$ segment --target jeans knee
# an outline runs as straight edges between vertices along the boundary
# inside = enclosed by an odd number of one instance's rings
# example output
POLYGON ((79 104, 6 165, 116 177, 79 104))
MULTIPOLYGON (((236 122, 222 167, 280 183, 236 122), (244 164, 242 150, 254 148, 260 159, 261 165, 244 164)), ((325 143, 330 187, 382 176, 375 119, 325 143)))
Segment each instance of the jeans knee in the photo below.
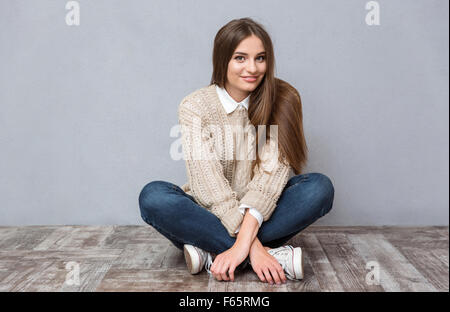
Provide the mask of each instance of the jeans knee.
POLYGON ((317 191, 320 195, 320 201, 322 209, 321 211, 321 215, 325 215, 332 209, 334 198, 334 187, 331 179, 327 176, 321 173, 313 173, 314 177, 317 191))
POLYGON ((145 185, 141 191, 139 195, 139 206, 142 219, 147 222, 151 217, 153 213, 157 210, 159 206, 157 204, 161 202, 161 196, 162 192, 167 186, 167 182, 163 181, 152 181, 145 185))

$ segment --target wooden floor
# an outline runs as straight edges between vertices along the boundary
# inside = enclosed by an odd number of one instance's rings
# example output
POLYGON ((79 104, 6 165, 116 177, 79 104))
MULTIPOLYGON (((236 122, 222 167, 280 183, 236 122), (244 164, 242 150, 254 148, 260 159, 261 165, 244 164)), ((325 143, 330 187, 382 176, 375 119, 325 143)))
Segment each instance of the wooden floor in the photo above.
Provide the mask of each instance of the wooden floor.
POLYGON ((305 278, 301 281, 289 281, 283 285, 270 285, 260 282, 250 267, 235 276, 235 282, 218 282, 204 271, 196 276, 188 274, 182 252, 171 245, 169 241, 149 226, 31 226, 27 227, 0 227, 0 291, 212 291, 449 291, 449 227, 336 227, 310 226, 287 243, 303 248, 305 278), (78 263, 80 283, 76 283, 76 267, 65 267, 70 262, 78 263), (379 283, 372 278, 378 267, 379 283))

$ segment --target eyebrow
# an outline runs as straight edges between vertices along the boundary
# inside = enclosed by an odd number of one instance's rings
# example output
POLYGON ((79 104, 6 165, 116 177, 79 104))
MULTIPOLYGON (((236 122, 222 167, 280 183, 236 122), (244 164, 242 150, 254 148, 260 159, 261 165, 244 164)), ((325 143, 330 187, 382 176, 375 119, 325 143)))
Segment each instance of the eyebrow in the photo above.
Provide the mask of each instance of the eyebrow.
MULTIPOLYGON (((238 54, 247 56, 249 54, 242 52, 236 52, 233 54, 238 54)), ((266 53, 264 50, 263 52, 260 52, 256 55, 266 54, 266 53)))

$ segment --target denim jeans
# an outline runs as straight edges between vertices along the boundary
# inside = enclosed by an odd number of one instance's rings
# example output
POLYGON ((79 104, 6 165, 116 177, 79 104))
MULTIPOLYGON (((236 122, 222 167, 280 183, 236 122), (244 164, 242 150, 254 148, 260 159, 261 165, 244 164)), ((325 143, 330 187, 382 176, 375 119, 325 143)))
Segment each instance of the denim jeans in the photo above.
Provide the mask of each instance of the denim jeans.
MULTIPOLYGON (((190 244, 217 255, 232 247, 235 242, 236 238, 230 236, 220 220, 212 213, 197 203, 193 197, 187 194, 177 185, 164 181, 152 181, 143 188, 139 196, 139 203, 141 216, 145 222, 153 227, 168 239, 178 248, 182 250, 184 244, 190 244)), ((257 237, 263 245, 272 248, 280 247, 291 238, 331 210, 334 197, 334 186, 328 177, 320 173, 308 173, 294 176, 289 179, 277 201, 277 205, 269 220, 263 222, 258 232, 257 237)))

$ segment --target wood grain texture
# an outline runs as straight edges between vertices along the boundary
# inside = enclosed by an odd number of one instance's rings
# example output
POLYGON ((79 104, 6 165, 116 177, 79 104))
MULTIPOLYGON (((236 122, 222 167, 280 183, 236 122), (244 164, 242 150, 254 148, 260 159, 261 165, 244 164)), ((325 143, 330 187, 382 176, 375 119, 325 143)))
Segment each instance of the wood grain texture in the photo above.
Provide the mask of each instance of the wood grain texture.
POLYGON ((188 273, 182 252, 163 236, 150 226, 113 226, 46 226, 0 227, 0 291, 26 292, 41 291, 197 291, 213 291, 239 292, 255 291, 284 292, 323 291, 332 292, 357 291, 449 291, 449 234, 448 227, 394 227, 390 226, 374 227, 349 227, 311 226, 292 238, 287 244, 301 247, 304 254, 304 279, 300 281, 289 281, 281 285, 271 285, 261 282, 250 266, 235 273, 235 282, 218 282, 204 270, 195 276, 188 273), (380 267, 380 285, 370 285, 366 280, 367 273, 366 264, 370 261, 376 261, 380 267), (67 282, 70 269, 66 268, 68 261, 79 264, 79 285, 71 285, 67 282))
POLYGON ((424 277, 408 259, 403 256, 400 251, 387 241, 382 234, 362 234, 360 235, 348 234, 349 239, 361 255, 362 255, 366 262, 373 261, 379 263, 380 275, 380 285, 387 291, 437 291, 424 277))
MULTIPOLYGON (((347 234, 341 233, 322 233, 324 232, 315 234, 336 273, 339 282, 345 291, 350 292, 375 291, 379 292, 384 290, 378 285, 368 285, 366 282, 366 261, 361 256, 348 239, 347 234)), ((365 234, 357 234, 361 236, 365 234)))
POLYGON ((446 270, 447 265, 436 256, 435 255, 432 250, 425 250, 421 248, 407 247, 400 247, 399 250, 404 257, 416 268, 421 268, 420 272, 427 280, 430 284, 440 291, 449 291, 448 276, 448 270, 446 270))
POLYGON ((293 245, 301 247, 303 252, 310 258, 309 263, 311 264, 312 272, 316 277, 321 290, 324 291, 330 291, 341 292, 344 290, 341 285, 337 276, 336 272, 331 264, 320 243, 314 233, 302 233, 302 235, 297 235, 295 238, 295 242, 293 242, 293 245))

